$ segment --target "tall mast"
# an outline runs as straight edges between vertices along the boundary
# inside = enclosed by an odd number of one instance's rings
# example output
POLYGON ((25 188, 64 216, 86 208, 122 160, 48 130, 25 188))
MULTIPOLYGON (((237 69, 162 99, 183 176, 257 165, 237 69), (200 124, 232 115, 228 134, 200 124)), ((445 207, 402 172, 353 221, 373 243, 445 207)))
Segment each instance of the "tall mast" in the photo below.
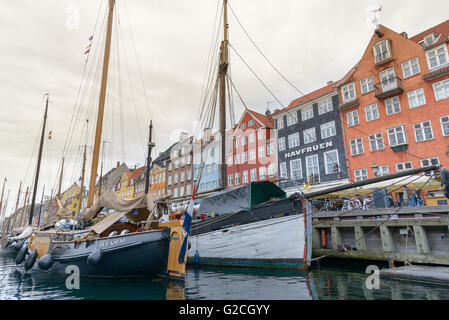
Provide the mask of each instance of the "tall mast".
POLYGON ((76 215, 75 219, 79 215, 81 206, 83 193, 84 185, 85 172, 86 156, 86 145, 84 146, 83 161, 82 172, 81 179, 81 183, 80 192, 78 196, 78 202, 76 215))
POLYGON ((226 76, 229 62, 228 61, 228 31, 227 4, 227 0, 223 0, 224 26, 224 38, 221 44, 221 52, 219 72, 219 89, 220 93, 219 100, 219 126, 220 134, 222 139, 221 144, 221 166, 220 185, 222 189, 226 187, 226 120, 226 76))
POLYGON ((39 176, 43 146, 45 133, 47 114, 48 108, 49 96, 47 93, 46 105, 44 115, 43 124, 39 149, 37 166, 36 171, 35 179, 33 189, 32 199, 30 209, 29 216, 28 225, 32 225, 33 214, 34 210, 34 206, 36 198, 39 176))
POLYGON ((100 94, 95 137, 92 161, 87 207, 91 207, 93 203, 95 192, 95 188, 98 165, 98 161, 101 141, 101 137, 103 121, 105 99, 106 93, 108 72, 110 52, 112 27, 113 11, 116 0, 109 0, 109 8, 108 19, 107 32, 105 44, 105 52, 104 56, 102 78, 100 94))
POLYGON ((58 191, 58 199, 60 199, 61 194, 62 180, 63 176, 64 164, 64 158, 63 156, 62 161, 61 172, 60 177, 58 191))
POLYGON ((19 227, 23 226, 24 224, 24 220, 27 204, 29 192, 29 186, 27 186, 26 195, 25 194, 24 204, 23 206, 21 218, 19 222, 20 223, 19 227))
POLYGON ((152 120, 150 121, 149 132, 148 150, 147 161, 147 168, 145 180, 145 194, 147 194, 149 190, 149 178, 151 163, 151 156, 152 148, 153 148, 155 144, 152 141, 152 128, 153 130, 152 120))
POLYGON ((39 227, 41 220, 40 222, 41 218, 41 214, 43 214, 43 206, 44 196, 45 186, 44 184, 43 188, 41 200, 40 206, 39 213, 37 217, 37 227, 39 227))
POLYGON ((4 226, 5 222, 6 214, 9 198, 10 193, 10 189, 8 189, 7 195, 6 199, 5 204, 2 209, 2 218, 1 229, 1 233, 4 233, 4 226))
POLYGON ((3 200, 5 185, 7 180, 5 176, 3 185, 2 190, 0 204, 0 214, 1 214, 3 206, 3 200))
POLYGON ((22 182, 23 181, 20 181, 18 195, 17 197, 15 210, 13 216, 12 215, 8 221, 8 225, 6 233, 9 233, 10 226, 13 226, 14 229, 15 223, 17 219, 18 211, 17 213, 19 203, 21 190, 22 182), (13 221, 11 224, 11 217, 12 219, 13 217, 13 221))

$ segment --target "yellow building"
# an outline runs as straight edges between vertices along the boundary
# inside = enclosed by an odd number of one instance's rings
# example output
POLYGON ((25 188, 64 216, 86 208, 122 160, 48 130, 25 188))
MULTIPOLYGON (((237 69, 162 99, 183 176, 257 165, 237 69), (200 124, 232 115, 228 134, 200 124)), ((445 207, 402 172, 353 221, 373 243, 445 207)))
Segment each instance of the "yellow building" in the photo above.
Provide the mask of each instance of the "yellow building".
POLYGON ((136 184, 144 168, 145 167, 140 167, 140 168, 129 171, 124 172, 120 179, 119 180, 116 184, 115 189, 115 191, 121 198, 126 199, 133 199, 134 197, 134 193, 136 184))
POLYGON ((78 204, 78 195, 80 191, 80 188, 75 182, 72 186, 62 193, 61 200, 60 198, 61 205, 67 209, 72 211, 72 212, 76 213, 77 208, 78 204))

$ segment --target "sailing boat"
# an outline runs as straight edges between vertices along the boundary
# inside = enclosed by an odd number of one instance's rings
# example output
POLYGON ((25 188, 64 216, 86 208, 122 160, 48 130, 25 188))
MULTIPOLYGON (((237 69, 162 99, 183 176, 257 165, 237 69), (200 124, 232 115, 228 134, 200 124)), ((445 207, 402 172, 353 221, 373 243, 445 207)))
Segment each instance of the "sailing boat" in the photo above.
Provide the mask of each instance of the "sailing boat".
POLYGON ((224 37, 221 46, 219 72, 219 128, 222 139, 221 144, 221 167, 220 182, 222 191, 202 199, 199 208, 199 212, 220 214, 216 217, 194 221, 191 227, 191 247, 188 253, 189 261, 202 264, 230 266, 307 269, 312 255, 311 236, 312 232, 310 215, 306 215, 306 203, 299 193, 286 198, 286 193, 272 182, 252 182, 243 186, 226 189, 226 140, 226 81, 229 62, 228 57, 228 35, 227 0, 223 0, 223 15, 224 37))
MULTIPOLYGON (((25 260, 25 269, 33 268, 63 274, 68 266, 73 266, 77 267, 81 276, 115 277, 149 275, 163 275, 183 279, 185 275, 185 265, 178 262, 179 249, 183 240, 182 221, 178 220, 159 224, 159 212, 164 209, 159 205, 155 205, 146 185, 146 195, 130 200, 122 199, 112 191, 106 191, 94 202, 94 197, 101 139, 108 73, 112 29, 113 15, 115 0, 109 0, 107 28, 103 64, 103 68, 91 170, 87 207, 82 216, 83 222, 95 224, 83 230, 55 231, 36 231, 30 239, 27 249, 21 257, 22 250, 18 255, 16 262, 20 263, 25 260), (116 210, 98 222, 98 216, 101 210, 105 207, 116 210), (129 222, 119 222, 125 215, 129 222)), ((61 207, 57 214, 64 215, 68 210, 61 207)), ((154 144, 150 141, 148 145, 151 153, 151 149, 154 144)))

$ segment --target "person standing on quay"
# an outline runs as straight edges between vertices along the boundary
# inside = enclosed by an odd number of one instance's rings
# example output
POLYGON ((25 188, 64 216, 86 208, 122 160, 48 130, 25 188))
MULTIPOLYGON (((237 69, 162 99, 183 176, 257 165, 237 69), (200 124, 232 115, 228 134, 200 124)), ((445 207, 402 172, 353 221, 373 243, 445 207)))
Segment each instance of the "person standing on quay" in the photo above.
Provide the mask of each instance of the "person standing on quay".
POLYGON ((440 167, 441 179, 441 183, 440 190, 444 190, 445 197, 448 198, 449 198, 449 170, 443 167, 440 167))

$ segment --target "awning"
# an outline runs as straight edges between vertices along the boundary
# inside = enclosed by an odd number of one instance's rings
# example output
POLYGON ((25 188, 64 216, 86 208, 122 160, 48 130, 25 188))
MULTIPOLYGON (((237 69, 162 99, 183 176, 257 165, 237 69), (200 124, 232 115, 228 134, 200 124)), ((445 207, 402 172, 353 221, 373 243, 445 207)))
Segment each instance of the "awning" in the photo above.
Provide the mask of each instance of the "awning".
POLYGON ((120 219, 126 215, 129 211, 124 211, 120 212, 114 212, 110 214, 105 218, 91 227, 90 229, 94 231, 98 234, 100 234, 120 219))

